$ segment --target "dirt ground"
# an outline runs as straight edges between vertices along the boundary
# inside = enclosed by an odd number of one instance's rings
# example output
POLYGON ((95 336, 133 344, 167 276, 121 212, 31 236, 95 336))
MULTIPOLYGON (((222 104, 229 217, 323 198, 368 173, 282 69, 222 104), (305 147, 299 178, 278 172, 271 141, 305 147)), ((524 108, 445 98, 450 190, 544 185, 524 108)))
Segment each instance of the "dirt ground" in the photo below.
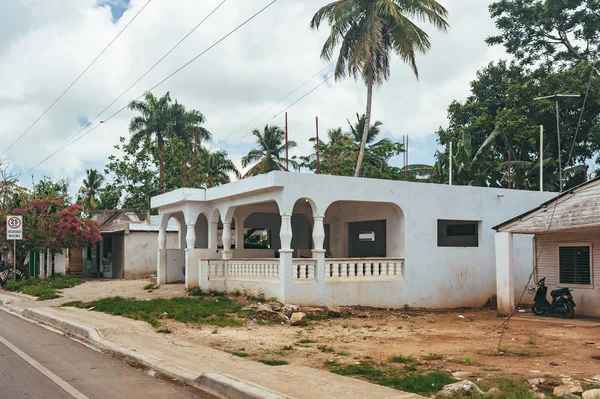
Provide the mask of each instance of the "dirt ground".
MULTIPOLYGON (((198 345, 206 345, 226 351, 247 354, 249 359, 281 359, 293 364, 326 369, 324 361, 335 361, 342 365, 356 364, 366 360, 384 364, 391 356, 413 356, 418 360, 420 368, 456 373, 457 378, 468 378, 478 382, 500 377, 511 377, 523 380, 540 377, 557 384, 564 378, 571 377, 579 381, 600 374, 600 320, 567 320, 534 316, 529 313, 516 313, 502 339, 501 354, 497 350, 502 329, 493 332, 502 322, 493 309, 431 311, 432 310, 350 308, 352 315, 342 318, 310 321, 306 327, 294 327, 287 325, 265 325, 249 320, 244 327, 222 327, 186 325, 169 319, 162 320, 174 335, 198 345)), ((143 289, 150 280, 114 281, 91 281, 76 287, 64 290, 60 299, 30 303, 35 306, 58 306, 62 303, 75 300, 90 301, 112 296, 133 297, 140 299, 188 296, 183 285, 167 285, 151 292, 143 289)))
POLYGON ((255 359, 283 359, 290 363, 325 369, 324 362, 334 360, 342 365, 355 364, 368 359, 383 364, 392 356, 414 356, 419 362, 421 368, 456 373, 457 377, 481 381, 503 376, 524 380, 541 377, 550 382, 560 383, 563 377, 581 380, 600 374, 600 322, 535 318, 531 315, 520 315, 512 320, 502 339, 502 352, 497 351, 501 333, 492 330, 503 322, 496 317, 496 310, 467 310, 437 311, 353 309, 353 315, 345 318, 312 321, 306 327, 292 327, 288 325, 259 325, 251 322, 244 328, 222 328, 186 326, 177 322, 168 322, 174 334, 200 345, 207 345, 230 352, 243 352, 255 359))

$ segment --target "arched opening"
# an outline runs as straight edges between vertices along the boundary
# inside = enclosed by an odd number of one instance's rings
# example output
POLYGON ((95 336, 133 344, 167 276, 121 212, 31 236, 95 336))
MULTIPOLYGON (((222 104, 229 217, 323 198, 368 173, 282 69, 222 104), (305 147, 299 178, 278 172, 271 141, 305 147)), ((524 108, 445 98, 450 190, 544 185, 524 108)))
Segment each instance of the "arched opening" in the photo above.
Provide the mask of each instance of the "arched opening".
POLYGON ((237 207, 234 214, 234 219, 239 226, 239 230, 236 226, 236 238, 239 241, 234 252, 234 257, 239 258, 273 258, 278 256, 278 251, 281 247, 281 243, 279 234, 281 227, 281 218, 279 208, 275 201, 266 202, 237 207))
POLYGON ((208 243, 209 245, 209 228, 207 216, 201 213, 197 218, 195 224, 195 235, 196 239, 194 248, 198 249, 201 248, 209 248, 208 243))
POLYGON ((302 198, 297 200, 293 207, 291 223, 292 223, 292 237, 291 246, 294 250, 293 255, 294 258, 312 258, 313 241, 312 237, 313 227, 313 216, 314 212, 311 200, 306 198, 302 198))
POLYGON ((163 221, 163 227, 166 223, 166 242, 159 261, 159 269, 162 269, 164 275, 161 279, 160 283, 177 283, 184 282, 185 278, 185 259, 186 237, 186 227, 185 218, 183 212, 177 212, 169 215, 165 215, 166 222, 163 221))
POLYGON ((403 258, 405 253, 405 235, 404 216, 402 210, 396 204, 384 202, 350 201, 337 201, 329 205, 325 213, 324 222, 325 237, 324 244, 327 257, 338 258, 403 258))
POLYGON ((186 249, 186 228, 185 219, 183 214, 184 213, 180 212, 169 215, 166 226, 167 227, 166 242, 165 249, 186 249))

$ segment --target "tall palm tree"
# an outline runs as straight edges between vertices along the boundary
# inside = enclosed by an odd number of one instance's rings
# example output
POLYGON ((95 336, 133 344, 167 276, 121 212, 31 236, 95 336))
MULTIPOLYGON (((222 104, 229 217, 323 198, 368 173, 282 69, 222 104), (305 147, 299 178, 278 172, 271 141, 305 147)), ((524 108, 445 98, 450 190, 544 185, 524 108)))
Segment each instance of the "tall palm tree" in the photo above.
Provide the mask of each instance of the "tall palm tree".
POLYGON ((394 52, 411 67, 417 79, 418 73, 415 56, 416 52, 425 53, 431 46, 428 34, 417 26, 411 19, 426 20, 445 33, 449 25, 446 20, 447 10, 435 0, 336 0, 320 8, 310 21, 311 29, 318 29, 324 20, 330 25, 331 31, 322 48, 321 57, 328 61, 332 59, 336 48, 340 45, 335 72, 336 81, 342 78, 347 74, 356 79, 360 76, 367 86, 367 97, 364 129, 354 176, 359 177, 370 125, 373 86, 381 84, 390 77, 390 52, 394 52))
POLYGON ((129 109, 139 112, 141 115, 135 116, 130 122, 129 129, 132 136, 132 144, 137 145, 145 139, 149 139, 157 144, 159 155, 159 172, 160 176, 159 185, 159 190, 161 194, 165 192, 164 169, 164 151, 165 141, 169 136, 174 134, 175 126, 176 128, 173 108, 169 92, 162 97, 158 98, 151 93, 146 94, 143 101, 132 101, 129 105, 129 109))
MULTIPOLYGON (((251 150, 246 156, 242 158, 242 167, 246 167, 251 164, 256 162, 256 165, 247 171, 244 177, 254 176, 276 170, 286 170, 285 160, 282 156, 282 153, 285 152, 285 132, 277 126, 273 125, 266 125, 262 133, 256 128, 252 133, 256 138, 257 148, 251 150)), ((288 141, 288 148, 293 148, 297 146, 296 142, 292 141, 288 141)), ((291 160, 289 162, 293 164, 291 160)))
POLYGON ((86 177, 83 181, 83 184, 79 191, 82 196, 81 200, 85 211, 88 215, 98 206, 99 202, 98 195, 100 191, 102 184, 104 180, 104 176, 94 169, 86 169, 86 177))
POLYGON ((241 175, 234 163, 228 156, 226 151, 219 151, 211 152, 205 149, 201 149, 202 165, 207 175, 207 189, 218 185, 228 183, 230 180, 230 174, 234 175, 239 179, 241 175))

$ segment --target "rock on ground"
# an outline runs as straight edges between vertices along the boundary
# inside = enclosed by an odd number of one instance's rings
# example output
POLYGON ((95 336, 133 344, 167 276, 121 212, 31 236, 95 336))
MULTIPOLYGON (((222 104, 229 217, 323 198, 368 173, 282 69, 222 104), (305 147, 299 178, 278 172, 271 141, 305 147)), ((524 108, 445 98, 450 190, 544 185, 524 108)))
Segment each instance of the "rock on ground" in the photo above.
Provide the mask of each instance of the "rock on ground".
POLYGON ((255 318, 262 320, 273 322, 287 322, 288 318, 284 314, 277 312, 273 311, 269 306, 265 305, 259 305, 257 310, 255 312, 255 318))
POLYGON ((304 313, 311 316, 320 316, 325 315, 325 310, 321 308, 313 307, 302 307, 300 310, 304 313))
POLYGON ((271 308, 271 310, 278 312, 282 310, 283 306, 283 304, 278 302, 272 301, 274 302, 267 302, 269 303, 265 304, 271 308))
POLYGON ((600 399, 600 389, 593 389, 583 392, 582 397, 582 399, 600 399))
POLYGON ((293 326, 301 326, 306 325, 306 314, 301 312, 297 312, 292 314, 290 320, 290 324, 293 326))
POLYGON ((493 396, 501 394, 502 392, 501 390, 495 387, 493 387, 489 389, 487 393, 488 396, 493 396))
POLYGON ((583 392, 581 386, 577 385, 562 385, 554 388, 553 393, 556 396, 562 396, 565 394, 570 393, 570 394, 583 392))
POLYGON ((281 312, 288 317, 291 317, 292 314, 300 311, 300 307, 296 305, 290 304, 286 304, 282 307, 281 312))
POLYGON ((483 395, 483 391, 474 383, 468 380, 464 380, 459 382, 451 384, 444 386, 442 390, 438 392, 438 396, 444 397, 445 396, 447 397, 452 396, 453 393, 458 392, 472 394, 470 393, 475 393, 483 395))

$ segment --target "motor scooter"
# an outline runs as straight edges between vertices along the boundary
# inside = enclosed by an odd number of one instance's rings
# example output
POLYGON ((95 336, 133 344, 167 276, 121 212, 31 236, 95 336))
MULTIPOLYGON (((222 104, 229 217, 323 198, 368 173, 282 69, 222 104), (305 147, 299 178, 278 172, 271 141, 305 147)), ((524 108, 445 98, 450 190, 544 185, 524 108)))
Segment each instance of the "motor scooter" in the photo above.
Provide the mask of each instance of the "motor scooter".
POLYGON ((545 284, 546 277, 540 279, 537 284, 538 288, 534 299, 534 303, 532 307, 532 311, 535 315, 554 314, 558 314, 566 318, 574 318, 574 307, 576 306, 571 293, 572 290, 566 287, 551 291, 550 295, 553 302, 549 302, 546 298, 548 288, 545 284))

